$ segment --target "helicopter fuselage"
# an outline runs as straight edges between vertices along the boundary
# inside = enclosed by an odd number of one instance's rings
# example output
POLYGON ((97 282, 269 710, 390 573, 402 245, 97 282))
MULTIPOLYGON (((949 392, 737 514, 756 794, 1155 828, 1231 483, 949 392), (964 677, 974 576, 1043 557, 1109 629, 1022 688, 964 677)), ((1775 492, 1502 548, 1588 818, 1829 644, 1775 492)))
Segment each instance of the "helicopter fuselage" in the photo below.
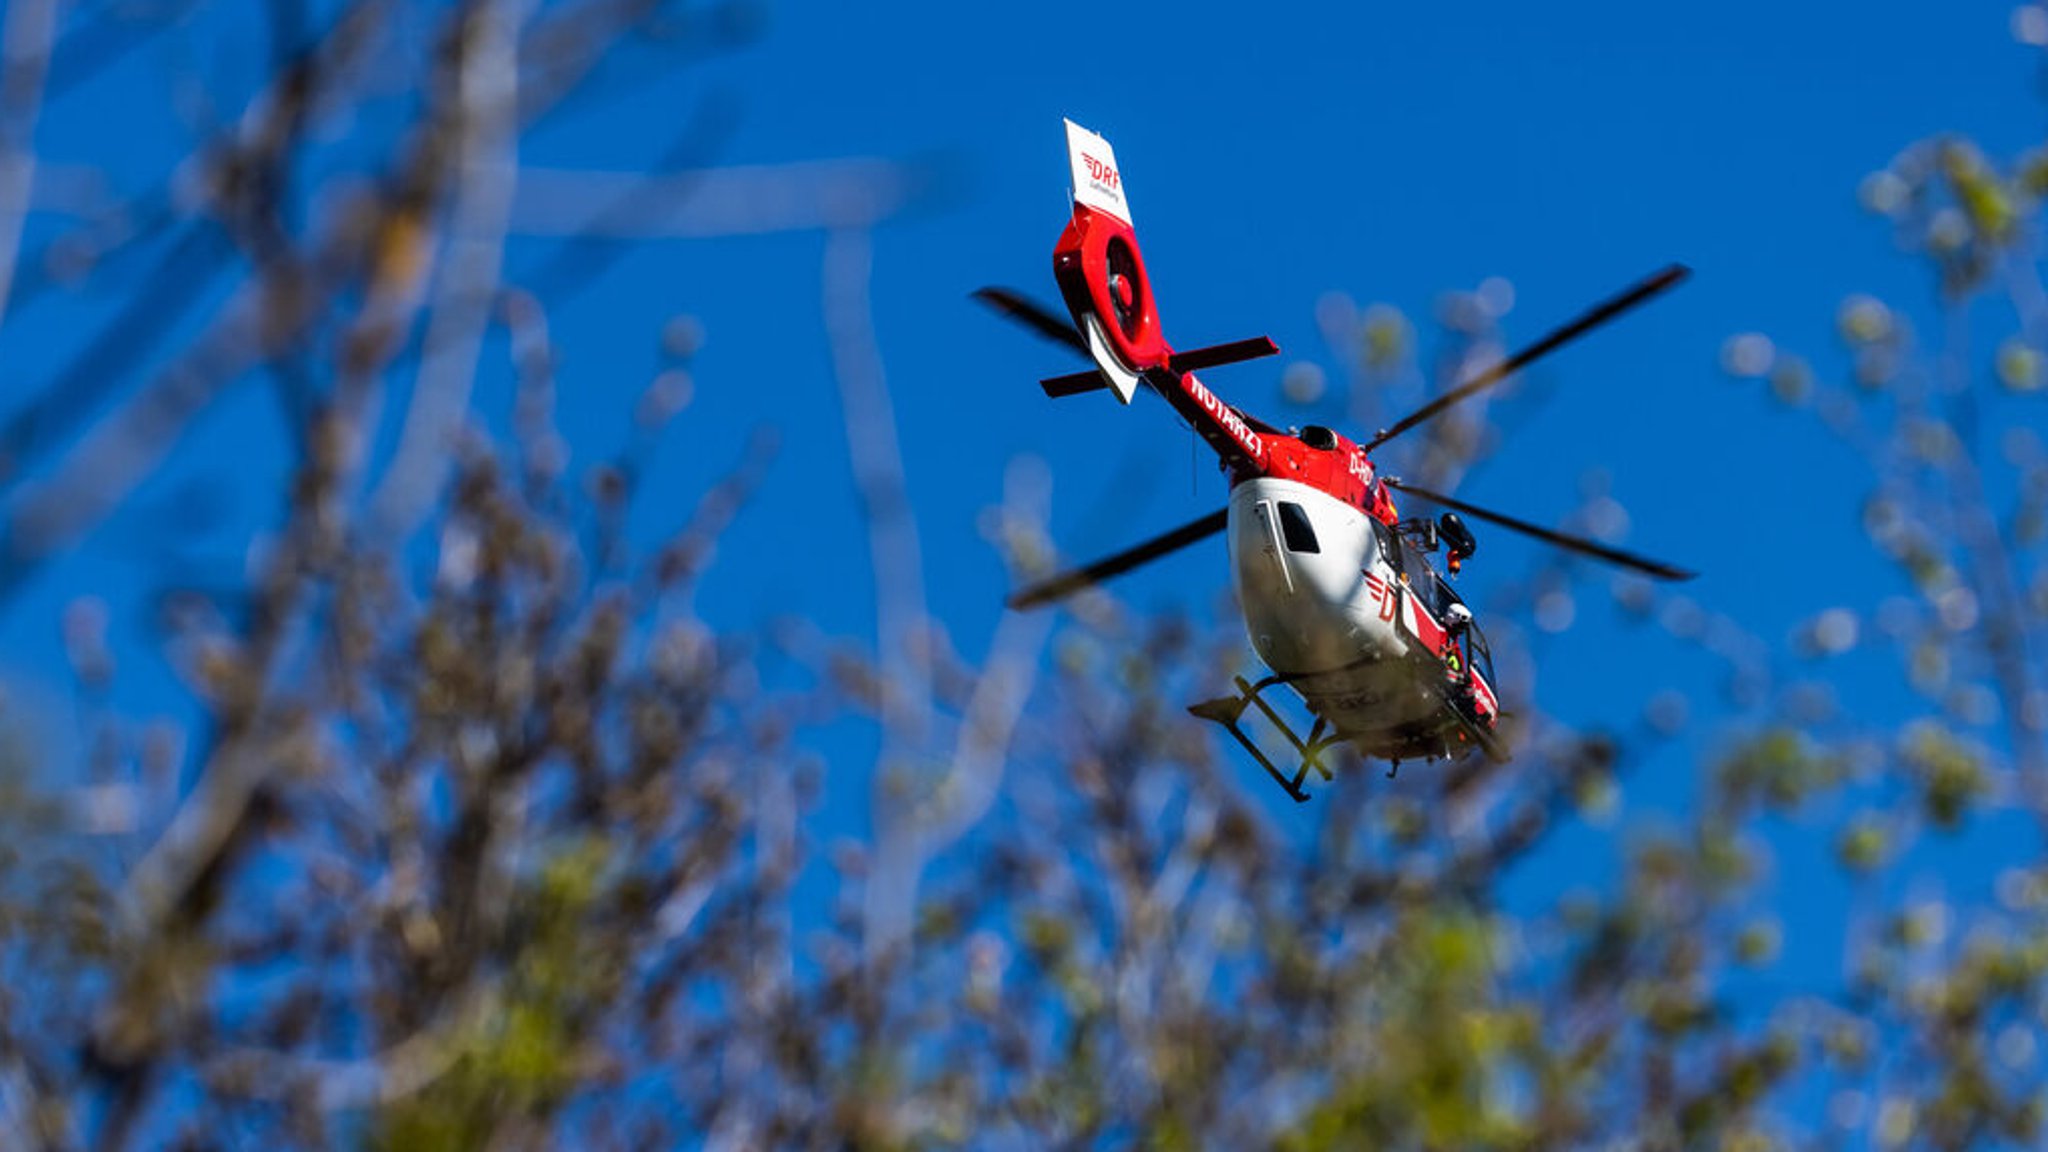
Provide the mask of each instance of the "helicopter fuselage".
POLYGON ((1267 336, 1177 350, 1166 341, 1134 231, 1123 179, 1107 141, 1070 121, 1066 125, 1074 210, 1054 249, 1053 271, 1072 323, 1014 290, 991 286, 973 294, 983 303, 1093 361, 1096 369, 1041 379, 1045 395, 1056 398, 1107 390, 1127 405, 1141 388, 1157 393, 1215 453, 1232 486, 1228 506, 1087 565, 1047 575, 1010 595, 1008 607, 1023 610, 1048 604, 1217 533, 1227 532, 1233 578, 1251 647, 1273 673, 1253 683, 1237 675, 1234 693, 1190 705, 1190 713, 1223 726, 1297 802, 1310 772, 1333 778, 1323 750, 1345 744, 1389 761, 1459 757, 1475 749, 1500 762, 1508 759, 1490 656, 1476 621, 1427 557, 1443 545, 1453 576, 1478 546, 1464 515, 1654 578, 1686 581, 1696 573, 1584 536, 1559 531, 1379 474, 1368 452, 1486 389, 1498 386, 1539 358, 1672 288, 1689 274, 1683 264, 1668 265, 1451 388, 1361 444, 1325 427, 1282 430, 1230 404, 1197 379, 1195 372, 1279 353, 1267 336), (1253 707, 1279 729, 1300 761, 1285 772, 1239 723, 1253 707), (1297 693, 1316 719, 1306 735, 1297 733, 1261 694, 1282 684, 1297 693), (1437 520, 1401 520, 1390 489, 1446 509, 1437 520))
MULTIPOLYGON (((1442 617, 1457 601, 1418 550, 1405 542, 1390 493, 1361 446, 1328 428, 1304 429, 1301 436, 1264 423, 1225 402, 1200 381, 1193 370, 1278 351, 1268 339, 1176 352, 1163 334, 1116 164, 1106 142, 1069 122, 1068 137, 1075 198, 1073 215, 1054 250, 1054 272, 1078 334, 1106 386, 1127 404, 1141 386, 1160 395, 1215 452, 1233 486, 1227 517, 1233 571, 1253 648, 1275 675, 1243 689, 1247 702, 1265 687, 1282 682, 1298 693, 1318 720, 1307 740, 1288 734, 1311 762, 1320 748, 1348 742, 1367 755, 1391 759, 1454 757, 1480 747, 1501 758, 1506 752, 1493 733, 1498 713, 1489 671, 1475 668, 1472 651, 1485 645, 1461 604, 1455 622, 1442 617)), ((1243 705, 1197 709, 1233 727, 1243 705)), ((1085 379, 1045 381, 1049 393, 1063 394, 1092 385, 1085 379)))
POLYGON ((1232 488, 1227 531, 1232 576, 1250 643, 1259 659, 1296 692, 1335 737, 1370 755, 1392 760, 1460 755, 1491 731, 1498 714, 1485 642, 1467 612, 1458 620, 1457 598, 1403 533, 1358 506, 1306 482, 1271 477, 1247 477, 1232 488))

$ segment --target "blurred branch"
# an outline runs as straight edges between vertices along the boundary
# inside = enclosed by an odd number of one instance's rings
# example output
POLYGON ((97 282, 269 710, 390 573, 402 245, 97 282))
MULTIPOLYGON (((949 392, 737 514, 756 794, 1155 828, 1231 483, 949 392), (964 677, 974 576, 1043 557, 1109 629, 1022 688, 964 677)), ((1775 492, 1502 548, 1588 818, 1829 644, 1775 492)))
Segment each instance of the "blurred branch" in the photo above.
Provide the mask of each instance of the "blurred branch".
MULTIPOLYGON (((300 294, 285 290, 295 275, 274 241, 278 169, 289 164, 309 106, 319 98, 324 78, 346 73, 368 38, 382 4, 365 0, 347 7, 322 40, 286 63, 249 105, 235 129, 200 155, 210 218, 190 218, 122 309, 57 377, 0 427, 0 492, 33 466, 35 452, 61 450, 154 352, 156 343, 176 331, 187 310, 205 301, 210 281, 228 268, 233 251, 222 234, 250 242, 253 279, 239 286, 221 316, 191 343, 198 347, 226 332, 264 356, 291 342, 318 314, 300 294)), ((162 387, 111 418, 124 422, 149 459, 157 459, 202 404, 167 399, 162 387)), ((199 357, 189 350, 158 378, 185 380, 199 357)), ((150 211, 131 238, 146 238, 171 218, 150 211)), ((13 552, 32 560, 42 553, 10 539, 13 552)), ((126 489, 111 485, 114 500, 126 489)))
POLYGON ((34 139, 57 26, 56 0, 10 0, 0 34, 0 317, 6 314, 24 224, 28 215, 37 162, 34 139))
POLYGON ((274 303, 264 282, 256 281, 244 286, 205 335, 156 378, 140 397, 98 421, 47 478, 19 489, 0 519, 0 604, 9 599, 41 562, 75 544, 159 465, 190 421, 247 367, 256 350, 261 319, 274 303))
MULTIPOLYGON (((876 605, 877 661, 883 747, 874 787, 876 819, 882 840, 915 835, 889 798, 931 735, 932 685, 926 652, 930 639, 917 527, 907 492, 893 409, 875 337, 869 298, 872 267, 871 238, 867 232, 840 230, 827 235, 823 270, 824 316, 855 487, 867 526, 876 605)), ((905 930, 902 908, 889 897, 872 891, 868 899, 866 946, 871 960, 885 954, 905 930)))
MULTIPOLYGON (((1053 613, 1005 613, 962 714, 947 770, 931 782, 917 782, 924 795, 908 805, 893 802, 876 814, 880 828, 874 865, 866 880, 864 940, 871 958, 887 957, 908 943, 917 909, 920 877, 931 861, 970 832, 994 805, 1012 749, 1012 739, 1033 689, 1053 619, 1053 613)), ((1042 468, 1034 464, 1013 464, 1003 517, 1043 523, 1046 483, 1042 468)))
POLYGON ((401 538, 409 535, 440 492, 454 435, 468 408, 482 338, 501 276, 506 228, 518 178, 518 45, 528 0, 486 0, 469 10, 457 42, 455 137, 458 152, 448 242, 431 304, 421 360, 395 455, 369 499, 373 530, 401 538))
POLYGON ((135 367, 153 354, 158 341, 176 329, 188 310, 204 303, 213 280, 229 268, 234 249, 213 221, 195 220, 186 222, 120 312, 82 349, 80 355, 34 398, 14 412, 0 428, 0 490, 18 483, 22 473, 34 465, 38 451, 53 451, 67 443, 100 413, 105 402, 126 386, 135 367))
MULTIPOLYGON (((613 221, 629 219, 656 208, 672 209, 691 194, 690 189, 669 182, 657 187, 653 179, 694 163, 702 164, 723 145, 737 121, 737 110, 730 101, 714 98, 702 103, 664 153, 650 166, 648 177, 619 189, 616 199, 597 205, 590 218, 590 227, 566 236, 555 254, 527 279, 544 291, 551 302, 558 304, 584 290, 629 249, 610 234, 613 221)), ((522 187, 535 175, 531 168, 522 171, 522 187)))
POLYGON ((871 158, 757 166, 735 166, 680 173, 632 173, 524 168, 509 223, 520 234, 604 239, 700 238, 816 230, 856 234, 928 201, 930 178, 918 164, 871 158))
POLYGON ((366 1058, 347 1061, 308 1059, 289 1052, 241 1049, 226 1051, 209 1061, 205 1074, 216 1084, 248 1097, 284 1102, 305 1094, 322 1112, 351 1111, 399 1102, 426 1090, 467 1054, 466 1043, 503 1007, 494 988, 483 987, 464 990, 448 997, 452 1006, 443 1018, 366 1058))

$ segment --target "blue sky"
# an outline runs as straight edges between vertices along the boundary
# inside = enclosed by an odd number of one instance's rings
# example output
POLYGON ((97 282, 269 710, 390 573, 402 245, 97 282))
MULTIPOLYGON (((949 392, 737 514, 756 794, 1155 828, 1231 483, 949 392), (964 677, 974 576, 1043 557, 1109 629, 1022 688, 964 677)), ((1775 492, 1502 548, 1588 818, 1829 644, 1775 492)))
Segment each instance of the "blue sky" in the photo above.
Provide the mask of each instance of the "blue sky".
MULTIPOLYGON (((2037 127, 2029 55, 2007 36, 2008 7, 1714 5, 1712 11, 1615 4, 1538 10, 1516 5, 1351 7, 1295 19, 1247 20, 1241 10, 1035 6, 1023 13, 782 11, 764 46, 709 71, 745 109, 730 152, 738 162, 859 153, 948 156, 965 189, 951 208, 885 229, 876 246, 876 308, 940 614, 968 643, 992 625, 994 569, 972 532, 973 512, 996 496, 1004 463, 1019 452, 1046 457, 1056 474, 1055 528, 1087 525, 1129 460, 1161 476, 1119 509, 1128 527, 1065 543, 1084 555, 1210 507, 1219 485, 1188 495, 1185 434, 1157 409, 1041 398, 1031 381, 1068 365, 1058 354, 975 314, 964 293, 983 282, 1013 283, 1049 297, 1048 251, 1064 217, 1061 114, 1108 134, 1126 171, 1169 332, 1188 344, 1267 331, 1294 357, 1330 362, 1312 324, 1315 300, 1331 289, 1426 316, 1437 294, 1501 274, 1519 293, 1509 335, 1525 337, 1669 258, 1693 264, 1693 284, 1552 364, 1563 387, 1472 495, 1540 516, 1569 506, 1581 468, 1604 465, 1636 515, 1635 543, 1708 569, 1700 594, 1761 627, 1825 606, 1825 591, 1712 579, 1723 544, 1697 530, 1740 511, 1774 509, 1853 532, 1827 445, 1720 378, 1715 359, 1725 336, 1757 328, 1829 365, 1835 303, 1854 290, 1913 302, 1926 294, 1916 268, 1894 256, 1884 226, 1854 208, 1856 182, 1915 137, 1957 127, 2011 149, 2037 127), (1810 458, 1804 498, 1758 468, 1810 458), (1119 45, 1136 43, 1149 64, 1119 63, 1119 45)), ((775 285, 718 293, 724 253, 652 247, 620 267, 616 291, 589 294, 562 319, 566 341, 588 324, 598 344, 641 348, 664 304, 702 314, 712 335, 694 434, 775 413, 785 433, 787 515, 856 545, 821 337, 792 321, 816 312, 816 242, 808 239, 731 253, 775 285), (783 341, 761 356, 762 304, 773 301, 783 341)), ((1204 596, 1223 579, 1220 557, 1193 552, 1128 585, 1141 603, 1204 596)), ((866 590, 815 588, 795 571, 760 596, 854 623, 866 590)), ((1279 413, 1276 362, 1212 373, 1214 386, 1256 411, 1279 413)))
MULTIPOLYGON (((1634 516, 1631 545, 1705 571, 1691 593, 1774 643, 1823 607, 1874 600, 1890 586, 1860 550, 1858 465, 1809 424, 1722 377, 1716 357, 1729 334, 1759 329, 1835 373, 1834 308, 1850 292, 1870 292, 1923 312, 1930 286, 1853 198, 1858 182, 1910 141, 1941 130, 1967 131, 2002 156, 2039 139, 2038 62, 2009 36, 2009 3, 1737 3, 1368 4, 1259 10, 1233 5, 782 5, 754 47, 699 65, 670 69, 651 54, 629 54, 595 94, 551 117, 526 144, 531 163, 620 170, 650 164, 699 101, 714 94, 739 110, 718 162, 754 164, 849 156, 928 157, 947 174, 945 197, 875 236, 874 308, 923 546, 931 608, 966 653, 979 654, 998 620, 1006 580, 974 522, 999 496, 1007 462, 1030 453, 1051 467, 1054 537, 1078 556, 1097 554, 1209 510, 1225 493, 1206 464, 1190 491, 1187 437, 1160 404, 1044 399, 1033 380, 1074 365, 972 307, 966 293, 983 283, 1010 283, 1050 299, 1049 253, 1066 214, 1061 116, 1071 116, 1116 144, 1170 338, 1184 345, 1270 333, 1283 358, 1210 374, 1218 393, 1279 423, 1290 420, 1275 385, 1287 361, 1333 362, 1314 328, 1315 302, 1328 291, 1397 305, 1425 322, 1436 296, 1503 275, 1518 292, 1506 332, 1520 341, 1670 259, 1695 267, 1691 285, 1551 362, 1557 393, 1462 495, 1543 521, 1571 508, 1582 470, 1602 466, 1634 516)), ((832 634, 871 635, 873 595, 820 316, 820 235, 647 243, 554 313, 564 423, 581 461, 613 448, 656 365, 659 327, 678 313, 699 317, 708 335, 692 407, 666 439, 651 476, 649 531, 732 464, 749 427, 781 432, 781 462, 734 532, 699 604, 716 625, 736 629, 797 613, 832 634)), ((282 461, 265 395, 245 388, 211 411, 111 532, 46 569, 0 621, 0 652, 13 690, 36 696, 57 667, 57 612, 80 592, 109 598, 121 642, 138 644, 143 559, 128 540, 160 496, 196 476, 224 485, 229 523, 192 543, 211 565, 232 574, 282 461)), ((1585 726, 1631 726, 1638 702, 1616 699, 1615 674, 1644 663, 1702 695, 1712 682, 1665 643, 1593 616, 1544 651, 1542 707, 1585 726)), ((174 122, 166 78, 183 57, 156 49, 51 110, 43 144, 73 158, 104 158, 111 124, 149 140, 174 122)), ((0 333, 0 403, 16 404, 95 334, 110 300, 40 304, 39 322, 0 333)), ((1220 541, 1132 577, 1123 588, 1138 605, 1208 607, 1227 579, 1220 541)), ((263 32, 222 16, 201 29, 225 53, 216 96, 244 95, 263 32)), ((1489 533, 1466 586, 1481 591, 1534 559, 1522 544, 1489 533)), ((169 705, 162 670, 138 656, 123 694, 141 714, 169 705)), ((1688 782, 1653 778, 1630 786, 1647 803, 1682 804, 1688 782)), ((138 182, 171 161, 138 144, 116 174, 138 182)), ((552 250, 528 239, 513 245, 514 275, 552 250)), ((502 402, 504 372, 492 367, 479 399, 502 402)))
MULTIPOLYGON (((1857 184, 1914 139, 1963 130, 2004 155, 2038 140, 2035 57, 2010 39, 2008 4, 1350 5, 1257 14, 1239 6, 1066 5, 784 9, 761 47, 708 70, 744 109, 729 155, 740 163, 852 154, 942 157, 961 194, 942 209, 884 228, 875 247, 875 310, 919 519, 932 609, 966 652, 979 653, 997 621, 1004 577, 974 528, 1015 455, 1041 456, 1053 472, 1053 534, 1071 554, 1091 557, 1209 510, 1224 491, 1206 462, 1190 486, 1187 435, 1158 404, 1045 400, 1032 381, 1070 366, 1060 353, 977 313, 965 293, 993 281, 1052 297, 1048 255, 1066 214, 1060 117, 1069 115, 1115 143, 1170 338, 1186 345, 1270 333, 1284 357, 1207 375, 1219 393, 1284 423, 1278 372, 1296 357, 1336 368, 1313 323, 1325 292, 1396 304, 1424 323, 1439 294, 1503 275, 1517 288, 1507 335, 1522 341, 1667 260, 1685 260, 1697 274, 1682 290, 1556 358, 1546 371, 1557 392, 1463 495, 1543 521, 1571 508, 1582 470, 1603 467, 1634 516, 1631 544, 1706 572, 1687 592, 1774 644, 1818 610, 1892 592, 1856 527, 1863 468, 1808 421, 1722 376, 1717 358, 1728 335, 1758 329, 1836 374, 1835 308, 1847 294, 1868 291, 1924 315, 1929 283, 1855 200, 1857 184)), ((792 610, 856 635, 871 627, 871 589, 817 317, 819 240, 807 237, 761 245, 649 248, 561 317, 565 339, 636 349, 666 308, 701 314, 710 333, 697 408, 678 437, 694 446, 663 466, 684 490, 728 449, 729 428, 770 418, 784 431, 784 464, 726 554, 740 564, 707 589, 706 607, 739 620, 792 610)), ((1582 626, 1544 646, 1536 689, 1542 708, 1583 726, 1632 730, 1647 684, 1676 684, 1710 721, 1716 671, 1659 637, 1584 611, 1582 626)), ((1814 988, 1838 971, 1849 890, 1832 873, 1829 841, 1791 828, 1771 838, 1781 909, 1793 917, 1779 981, 1814 988)), ((1121 589, 1138 604, 1208 610, 1227 578, 1220 541, 1128 578, 1121 589)), ((1615 831, 1576 828, 1519 874, 1510 893, 1540 900, 1603 876, 1615 831)), ((1672 754, 1636 766, 1624 815, 1681 810, 1695 793, 1694 760, 1672 754)), ((1537 559, 1522 543, 1491 532, 1466 584, 1479 593, 1537 559)), ((1963 892, 1990 878, 1960 850, 1936 850, 1927 865, 1963 892)), ((1882 666, 1842 685, 1848 709, 1899 700, 1882 666)), ((1247 767, 1246 781, 1276 821, 1303 819, 1247 767)), ((1970 850, 2032 842, 2018 827, 1978 831, 1970 850)), ((651 88, 641 116, 660 117, 663 97, 651 88)), ((851 806, 866 789, 841 776, 851 806)))

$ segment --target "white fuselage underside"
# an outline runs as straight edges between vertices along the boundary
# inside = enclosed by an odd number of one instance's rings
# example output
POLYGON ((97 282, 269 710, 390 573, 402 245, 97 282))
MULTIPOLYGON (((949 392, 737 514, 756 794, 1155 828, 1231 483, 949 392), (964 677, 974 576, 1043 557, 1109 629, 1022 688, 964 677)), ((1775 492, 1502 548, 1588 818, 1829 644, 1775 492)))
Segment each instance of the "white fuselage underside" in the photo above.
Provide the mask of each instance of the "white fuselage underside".
POLYGON ((1383 555, 1382 537, 1365 512, 1315 488, 1295 481, 1268 478, 1244 481, 1232 491, 1227 523, 1232 575, 1251 644, 1259 658, 1300 693, 1311 710, 1331 723, 1337 733, 1369 748, 1397 730, 1432 720, 1441 710, 1441 696, 1425 683, 1408 657, 1420 655, 1413 597, 1406 595, 1394 557, 1383 555), (1315 552, 1289 546, 1285 517, 1296 517, 1296 545, 1307 543, 1298 521, 1304 518, 1313 535, 1315 552), (1299 517, 1282 505, 1298 507, 1299 517))

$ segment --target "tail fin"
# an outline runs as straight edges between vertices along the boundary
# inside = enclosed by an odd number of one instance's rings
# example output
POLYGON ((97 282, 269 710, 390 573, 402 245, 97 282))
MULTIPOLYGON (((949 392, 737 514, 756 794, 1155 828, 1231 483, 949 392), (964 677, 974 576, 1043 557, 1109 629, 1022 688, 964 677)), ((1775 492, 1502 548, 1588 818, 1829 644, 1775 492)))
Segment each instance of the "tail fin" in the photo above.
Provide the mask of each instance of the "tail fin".
POLYGON ((1129 228, 1133 227, 1130 211, 1112 149, 1107 140, 1069 120, 1064 120, 1072 178, 1072 193, 1076 203, 1109 214, 1129 228))
MULTIPOLYGON (((1137 244, 1124 179, 1107 140, 1067 120, 1066 129, 1074 199, 1072 218, 1055 249, 1055 274, 1086 351, 1096 364, 1096 371, 1042 380, 1046 394, 1058 397, 1091 391, 1105 382, 1128 405, 1139 383, 1147 380, 1179 408, 1183 402, 1222 404, 1199 385, 1179 379, 1195 371, 1274 354, 1279 350, 1270 339, 1260 337, 1176 353, 1164 339, 1143 259, 1137 244)), ((1243 455, 1258 457, 1257 447, 1236 446, 1243 455)))
POLYGON ((1125 403, 1129 403, 1145 370, 1164 366, 1171 354, 1162 337, 1141 255, 1137 246, 1122 175, 1108 141, 1069 120, 1065 122, 1074 200, 1073 216, 1055 251, 1055 272, 1068 307, 1103 378, 1125 403))

